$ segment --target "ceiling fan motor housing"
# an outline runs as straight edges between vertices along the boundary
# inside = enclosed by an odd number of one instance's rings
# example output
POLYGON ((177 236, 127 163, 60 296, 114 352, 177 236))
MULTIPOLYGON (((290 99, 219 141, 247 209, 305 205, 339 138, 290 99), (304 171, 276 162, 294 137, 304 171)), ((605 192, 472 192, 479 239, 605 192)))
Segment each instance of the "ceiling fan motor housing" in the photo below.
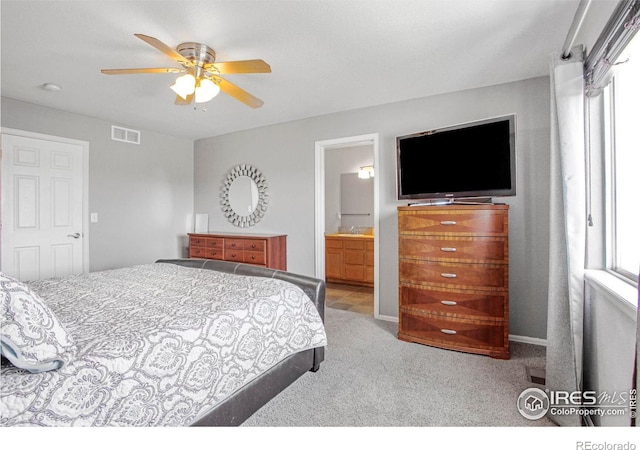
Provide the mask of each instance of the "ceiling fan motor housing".
POLYGON ((178 45, 177 50, 181 55, 191 62, 197 67, 203 68, 207 65, 211 65, 215 62, 216 56, 215 51, 211 48, 203 44, 192 42, 186 42, 178 45))

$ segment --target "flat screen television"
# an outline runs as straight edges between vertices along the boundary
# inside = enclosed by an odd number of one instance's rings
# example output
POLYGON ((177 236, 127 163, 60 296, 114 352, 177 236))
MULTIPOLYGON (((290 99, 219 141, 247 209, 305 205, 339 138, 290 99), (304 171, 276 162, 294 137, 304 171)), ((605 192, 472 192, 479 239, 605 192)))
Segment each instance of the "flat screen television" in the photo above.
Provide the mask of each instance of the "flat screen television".
POLYGON ((516 192, 516 151, 515 147, 516 121, 515 114, 503 116, 396 137, 397 161, 397 189, 398 199, 489 199, 495 196, 514 196, 516 192))

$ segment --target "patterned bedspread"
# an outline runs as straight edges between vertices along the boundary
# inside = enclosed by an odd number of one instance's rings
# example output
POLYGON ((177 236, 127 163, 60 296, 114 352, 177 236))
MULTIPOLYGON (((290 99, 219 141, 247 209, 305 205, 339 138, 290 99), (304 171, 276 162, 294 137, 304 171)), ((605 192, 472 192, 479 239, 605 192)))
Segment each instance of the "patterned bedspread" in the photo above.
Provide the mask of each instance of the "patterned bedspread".
POLYGON ((303 350, 326 345, 326 336, 319 314, 310 299, 297 286, 280 280, 241 276, 168 264, 151 264, 54 280, 27 283, 45 300, 75 340, 78 352, 72 362, 55 371, 34 374, 18 369, 3 361, 0 388, 0 425, 73 426, 176 426, 189 425, 219 402, 262 373, 290 355, 303 350))

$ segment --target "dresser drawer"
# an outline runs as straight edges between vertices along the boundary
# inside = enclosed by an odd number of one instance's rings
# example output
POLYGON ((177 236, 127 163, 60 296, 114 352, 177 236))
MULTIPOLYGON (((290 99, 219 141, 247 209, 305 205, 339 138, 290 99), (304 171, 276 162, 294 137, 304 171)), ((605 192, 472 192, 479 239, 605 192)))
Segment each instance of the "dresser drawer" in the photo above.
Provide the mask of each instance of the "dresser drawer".
POLYGON ((189 257, 192 258, 206 258, 206 249, 203 247, 198 247, 190 246, 189 251, 189 257))
POLYGON ((243 245, 243 249, 246 250, 254 252, 264 252, 265 248, 265 241, 263 240, 259 240, 255 239, 257 240, 244 240, 243 245))
POLYGON ((399 265, 400 281, 408 281, 418 284, 422 283, 451 288, 456 288, 479 290, 503 290, 508 291, 508 265, 484 264, 468 264, 400 259, 399 265))
POLYGON ((416 235, 401 235, 399 239, 399 251, 403 258, 469 262, 508 263, 508 242, 506 237, 457 237, 428 235, 424 236, 416 235))
POLYGON ((507 216, 500 211, 485 210, 469 211, 452 209, 447 211, 437 210, 400 211, 398 217, 398 227, 401 233, 411 234, 420 233, 447 233, 465 235, 506 235, 508 227, 507 216))
POLYGON ((224 243, 225 249, 236 250, 242 250, 244 247, 244 240, 240 239, 224 239, 224 243))
POLYGON ((206 243, 206 239, 205 238, 190 236, 189 241, 190 248, 191 247, 205 247, 206 243))
POLYGON ((226 248, 225 251, 225 255, 224 260, 229 261, 244 262, 244 254, 243 250, 234 249, 226 248))
POLYGON ((428 344, 434 344, 446 348, 461 350, 483 350, 488 354, 508 353, 508 338, 505 327, 501 324, 459 319, 446 319, 436 316, 423 316, 406 313, 402 315, 401 331, 398 335, 398 338, 428 344))
POLYGON ((205 257, 209 259, 223 260, 224 258, 224 249, 222 248, 207 248, 205 252, 205 257))
POLYGON ((249 251, 245 250, 244 252, 243 261, 247 263, 253 264, 264 265, 265 263, 265 256, 264 252, 249 251))
POLYGON ((221 249, 221 251, 224 247, 224 239, 222 238, 207 238, 206 241, 206 247, 209 248, 214 248, 221 249))
POLYGON ((476 292, 432 287, 428 286, 418 286, 405 284, 400 286, 400 304, 403 309, 420 313, 456 318, 470 318, 488 321, 503 322, 507 312, 507 292, 476 292))

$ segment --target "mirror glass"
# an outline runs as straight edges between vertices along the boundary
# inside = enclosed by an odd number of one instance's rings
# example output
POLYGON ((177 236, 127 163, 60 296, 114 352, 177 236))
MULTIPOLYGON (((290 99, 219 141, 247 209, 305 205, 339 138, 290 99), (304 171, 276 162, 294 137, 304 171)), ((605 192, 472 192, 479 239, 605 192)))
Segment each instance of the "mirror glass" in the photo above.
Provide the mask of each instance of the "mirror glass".
POLYGON ((259 195, 257 186, 255 181, 248 176, 240 176, 235 178, 229 188, 229 202, 234 212, 240 216, 248 216, 252 214, 257 206, 259 195))

